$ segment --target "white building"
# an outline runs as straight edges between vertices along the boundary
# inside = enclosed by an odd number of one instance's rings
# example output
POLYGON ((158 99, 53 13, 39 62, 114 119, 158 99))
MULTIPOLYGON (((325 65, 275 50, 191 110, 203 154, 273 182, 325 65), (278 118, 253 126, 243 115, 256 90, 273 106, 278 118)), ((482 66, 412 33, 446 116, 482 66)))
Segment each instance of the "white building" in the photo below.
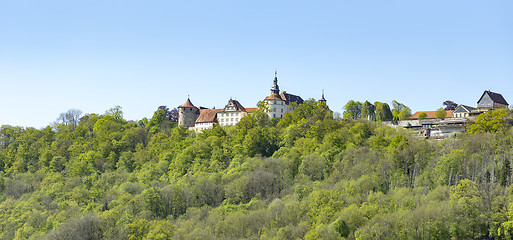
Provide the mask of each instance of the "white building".
MULTIPOLYGON (((230 99, 227 104, 223 109, 209 109, 201 107, 197 108, 191 102, 189 98, 187 101, 179 107, 179 125, 184 125, 190 129, 199 132, 204 130, 213 128, 214 124, 220 124, 220 126, 234 126, 245 116, 252 113, 259 108, 244 108, 241 103, 236 100, 230 99)), ((303 99, 299 96, 291 94, 284 91, 280 94, 279 87, 277 83, 277 75, 276 71, 270 95, 263 100, 267 104, 268 110, 268 114, 270 118, 282 118, 286 112, 292 112, 295 106, 290 103, 303 104, 303 99)), ((323 92, 322 99, 318 101, 326 103, 323 92)))
POLYGON ((241 118, 257 110, 259 108, 245 108, 236 100, 230 99, 224 109, 210 109, 202 107, 196 108, 187 98, 187 101, 179 107, 181 111, 179 111, 179 120, 182 119, 179 123, 180 125, 184 125, 193 131, 200 132, 206 129, 212 129, 215 124, 220 124, 220 126, 232 126, 239 122, 241 118))
POLYGON ((275 76, 273 82, 272 88, 270 90, 270 95, 265 98, 264 101, 268 107, 268 114, 270 118, 282 118, 285 112, 293 112, 294 107, 289 104, 293 102, 299 104, 303 104, 303 99, 299 96, 287 93, 288 92, 284 91, 280 94, 279 87, 277 83, 277 72, 275 72, 275 76))
POLYGON ((217 113, 217 117, 218 123, 222 126, 232 126, 239 122, 242 117, 246 116, 250 113, 254 112, 258 108, 249 108, 247 109, 242 106, 237 100, 230 99, 224 109, 223 109, 217 113))

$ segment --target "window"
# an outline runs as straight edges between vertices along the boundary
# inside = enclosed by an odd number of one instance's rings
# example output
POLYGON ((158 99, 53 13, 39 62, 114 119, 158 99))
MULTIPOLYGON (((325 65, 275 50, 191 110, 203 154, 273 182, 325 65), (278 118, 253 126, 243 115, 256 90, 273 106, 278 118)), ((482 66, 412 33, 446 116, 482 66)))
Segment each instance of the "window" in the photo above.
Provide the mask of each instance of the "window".
POLYGON ((273 104, 276 104, 276 101, 273 101, 273 104))
POLYGON ((233 122, 233 118, 231 118, 230 121, 233 122))
POLYGON ((281 113, 283 113, 283 109, 281 109, 281 113))
POLYGON ((273 114, 273 118, 276 118, 276 114, 273 114))
POLYGON ((273 108, 273 112, 276 112, 276 108, 273 108))

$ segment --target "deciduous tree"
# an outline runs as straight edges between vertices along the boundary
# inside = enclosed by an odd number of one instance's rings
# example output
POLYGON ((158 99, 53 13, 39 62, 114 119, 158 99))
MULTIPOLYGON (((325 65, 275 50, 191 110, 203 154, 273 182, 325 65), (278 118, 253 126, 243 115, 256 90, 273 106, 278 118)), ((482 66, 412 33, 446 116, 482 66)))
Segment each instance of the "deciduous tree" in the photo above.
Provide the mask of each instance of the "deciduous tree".
POLYGON ((361 117, 362 109, 363 105, 362 103, 358 101, 351 100, 344 106, 344 110, 343 115, 345 119, 357 119, 361 117))

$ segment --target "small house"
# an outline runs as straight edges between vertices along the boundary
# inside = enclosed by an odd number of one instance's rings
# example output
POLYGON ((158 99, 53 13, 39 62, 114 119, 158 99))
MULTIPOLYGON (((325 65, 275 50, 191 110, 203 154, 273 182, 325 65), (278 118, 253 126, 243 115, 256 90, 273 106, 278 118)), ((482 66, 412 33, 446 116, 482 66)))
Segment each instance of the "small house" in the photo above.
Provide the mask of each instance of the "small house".
POLYGON ((456 118, 467 118, 469 117, 471 113, 475 108, 468 106, 464 105, 460 105, 454 110, 453 115, 456 118))
POLYGON ((483 93, 483 94, 477 103, 477 108, 493 109, 504 108, 508 108, 509 105, 501 94, 493 92, 492 92, 488 90, 483 93))

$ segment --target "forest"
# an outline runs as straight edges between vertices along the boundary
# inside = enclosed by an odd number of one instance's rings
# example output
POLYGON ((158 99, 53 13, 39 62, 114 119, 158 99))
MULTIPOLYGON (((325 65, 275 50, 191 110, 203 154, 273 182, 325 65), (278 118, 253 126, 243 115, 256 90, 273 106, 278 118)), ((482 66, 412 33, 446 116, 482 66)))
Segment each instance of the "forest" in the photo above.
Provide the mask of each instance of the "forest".
POLYGON ((441 141, 420 138, 410 130, 388 127, 381 123, 379 113, 369 121, 367 112, 356 114, 344 111, 343 118, 337 117, 327 105, 310 99, 279 120, 271 119, 261 110, 245 117, 235 126, 215 128, 196 133, 176 124, 165 109, 159 108, 149 120, 125 121, 121 107, 115 107, 102 114, 86 114, 79 119, 63 115, 61 120, 41 129, 3 125, 0 131, 0 239, 128 239, 132 240, 179 239, 513 239, 513 177, 512 173, 513 147, 512 111, 507 109, 491 111, 481 115, 469 125, 466 132, 455 134, 441 141))

